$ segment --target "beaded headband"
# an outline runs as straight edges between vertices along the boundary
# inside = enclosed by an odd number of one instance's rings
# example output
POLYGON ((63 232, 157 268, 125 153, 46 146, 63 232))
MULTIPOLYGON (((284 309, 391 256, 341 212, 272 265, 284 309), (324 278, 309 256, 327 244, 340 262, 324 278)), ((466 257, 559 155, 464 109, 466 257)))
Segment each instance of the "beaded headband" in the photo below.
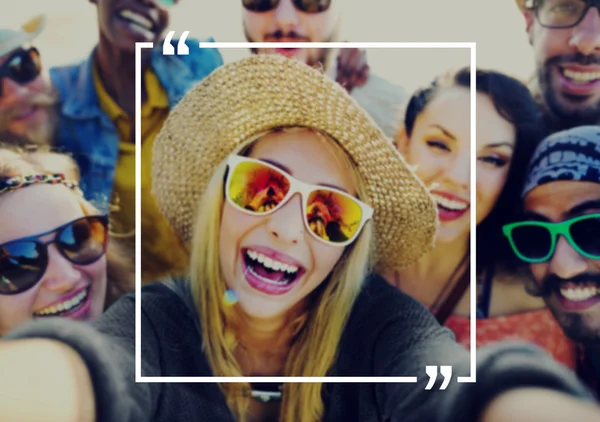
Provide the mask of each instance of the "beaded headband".
POLYGON ((82 193, 78 186, 78 182, 65 179, 64 174, 58 173, 56 174, 38 174, 23 176, 18 176, 0 179, 0 194, 37 184, 43 183, 48 184, 61 184, 75 191, 77 194, 82 195, 82 193))

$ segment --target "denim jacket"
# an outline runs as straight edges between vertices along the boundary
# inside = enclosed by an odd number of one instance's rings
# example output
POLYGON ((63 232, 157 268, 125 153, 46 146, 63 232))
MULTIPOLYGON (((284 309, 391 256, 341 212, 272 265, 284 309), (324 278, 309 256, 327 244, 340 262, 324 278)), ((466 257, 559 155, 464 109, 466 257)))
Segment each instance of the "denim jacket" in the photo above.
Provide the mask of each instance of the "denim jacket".
MULTIPOLYGON (((100 107, 92 76, 94 51, 80 64, 51 68, 50 75, 52 82, 59 94, 59 125, 55 144, 58 150, 71 154, 79 166, 81 173, 81 187, 87 199, 92 201, 103 211, 108 211, 107 207, 112 195, 113 184, 119 149, 119 140, 116 128, 113 123, 100 107)), ((186 42, 190 51, 190 55, 162 55, 162 43, 155 45, 151 58, 151 65, 167 94, 170 107, 174 107, 191 87, 224 63, 217 49, 199 49, 199 40, 189 39, 186 42)), ((172 40, 172 45, 176 47, 178 40, 172 40)))

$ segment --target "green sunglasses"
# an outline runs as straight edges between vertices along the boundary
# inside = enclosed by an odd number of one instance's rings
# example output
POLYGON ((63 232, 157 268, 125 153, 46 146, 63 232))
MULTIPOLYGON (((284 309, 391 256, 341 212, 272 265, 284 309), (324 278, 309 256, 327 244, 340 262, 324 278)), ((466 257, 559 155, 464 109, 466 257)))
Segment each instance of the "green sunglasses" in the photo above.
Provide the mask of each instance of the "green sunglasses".
POLYGON ((549 261, 555 252, 558 236, 562 234, 576 252, 588 259, 600 260, 600 213, 596 213, 577 217, 557 223, 536 221, 525 221, 508 224, 503 226, 503 233, 508 239, 512 249, 518 258, 529 263, 539 263, 549 261))

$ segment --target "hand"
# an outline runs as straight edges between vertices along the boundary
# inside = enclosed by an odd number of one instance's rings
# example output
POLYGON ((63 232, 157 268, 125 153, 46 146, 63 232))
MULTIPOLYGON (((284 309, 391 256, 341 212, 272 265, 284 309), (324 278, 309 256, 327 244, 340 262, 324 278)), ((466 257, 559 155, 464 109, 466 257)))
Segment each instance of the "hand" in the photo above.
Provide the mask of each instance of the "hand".
POLYGON ((501 395, 493 400, 485 409, 480 422, 562 422, 567 421, 592 422, 600 421, 600 407, 581 401, 574 397, 557 391, 534 388, 523 388, 510 391, 501 395))
POLYGON ((366 83, 370 69, 367 63, 366 55, 366 51, 354 48, 342 48, 337 58, 337 72, 336 81, 345 88, 349 92, 351 92, 353 88, 362 86, 366 83))
POLYGON ((0 412, 2 421, 90 422, 95 419, 95 401, 92 384, 88 371, 78 353, 61 343, 43 339, 0 341, 0 412))

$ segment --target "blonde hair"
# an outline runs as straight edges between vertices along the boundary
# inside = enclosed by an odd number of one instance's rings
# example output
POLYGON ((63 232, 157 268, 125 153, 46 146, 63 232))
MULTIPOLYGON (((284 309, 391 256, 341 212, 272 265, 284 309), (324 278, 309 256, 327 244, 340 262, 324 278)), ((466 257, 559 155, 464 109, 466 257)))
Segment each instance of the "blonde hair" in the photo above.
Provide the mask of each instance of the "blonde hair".
MULTIPOLYGON (((79 169, 76 163, 69 156, 52 152, 46 147, 39 148, 34 146, 30 146, 23 148, 17 145, 4 143, 4 139, 0 136, 0 177, 6 177, 25 176, 35 174, 52 174, 61 173, 69 180, 79 180, 79 169)), ((134 290, 134 280, 133 263, 123 258, 125 256, 123 247, 111 238, 106 252, 107 268, 107 287, 105 308, 111 305, 121 295, 134 290)), ((100 214, 97 208, 82 197, 74 193, 77 197, 80 207, 85 215, 96 215, 100 214)))
MULTIPOLYGON (((346 249, 328 277, 323 282, 309 297, 310 304, 307 311, 294 322, 296 331, 284 370, 284 376, 327 376, 337 356, 339 343, 349 314, 371 266, 372 223, 367 223, 356 241, 346 249)), ((234 307, 227 307, 223 303, 226 286, 221 272, 219 256, 219 236, 224 197, 224 179, 227 165, 223 162, 217 167, 200 202, 193 232, 191 264, 190 268, 193 298, 200 317, 205 353, 215 376, 242 376, 240 367, 234 356, 237 340, 235 330, 237 314, 234 307)), ((323 417, 322 383, 296 383, 285 385, 279 421, 316 422, 323 417)), ((247 383, 221 384, 230 408, 238 421, 245 422, 250 399, 246 393, 251 389, 247 383)), ((327 135, 309 129, 325 140, 324 145, 332 150, 336 159, 349 168, 359 196, 363 201, 368 201, 364 185, 350 159, 341 147, 327 135)), ((249 140, 246 145, 250 144, 266 134, 262 133, 249 140)), ((283 131, 306 130, 306 128, 282 128, 283 131)), ((247 148, 237 152, 243 154, 249 152, 247 148)))

